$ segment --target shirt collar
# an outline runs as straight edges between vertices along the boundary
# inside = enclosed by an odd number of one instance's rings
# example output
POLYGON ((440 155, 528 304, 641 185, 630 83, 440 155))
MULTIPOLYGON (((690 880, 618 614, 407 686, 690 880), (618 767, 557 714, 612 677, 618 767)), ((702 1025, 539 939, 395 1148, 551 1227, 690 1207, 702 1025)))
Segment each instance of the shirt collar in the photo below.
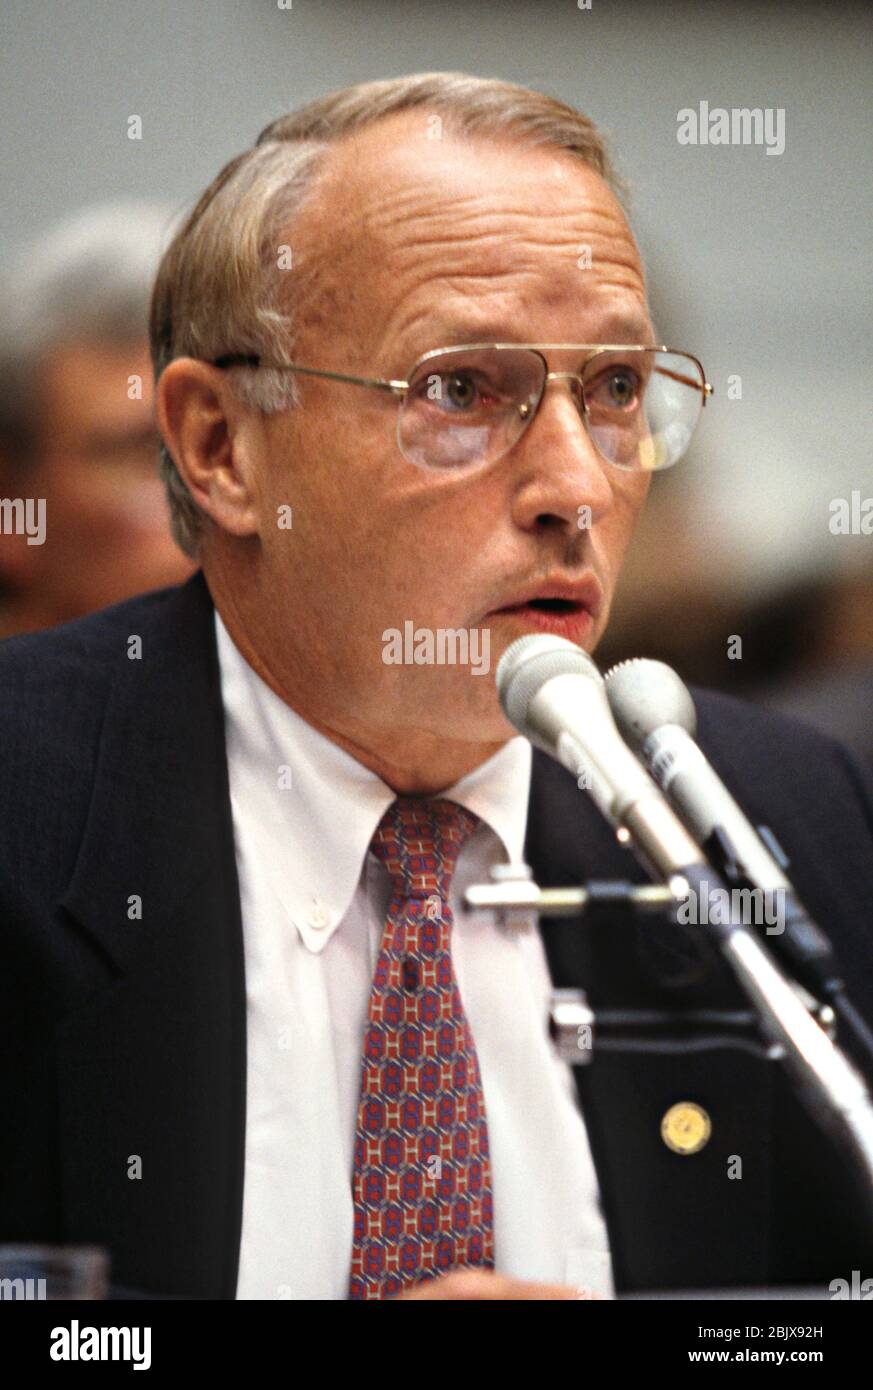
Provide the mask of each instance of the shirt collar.
MULTIPOLYGON (((307 947, 322 950, 350 906, 374 832, 396 794, 380 777, 311 725, 280 698, 249 665, 232 640, 216 609, 215 625, 234 816, 252 817, 266 840, 265 869, 277 877, 280 896, 307 947)), ((523 859, 532 759, 531 744, 520 736, 510 739, 493 756, 439 795, 455 800, 476 814, 497 836, 509 861, 523 859)))

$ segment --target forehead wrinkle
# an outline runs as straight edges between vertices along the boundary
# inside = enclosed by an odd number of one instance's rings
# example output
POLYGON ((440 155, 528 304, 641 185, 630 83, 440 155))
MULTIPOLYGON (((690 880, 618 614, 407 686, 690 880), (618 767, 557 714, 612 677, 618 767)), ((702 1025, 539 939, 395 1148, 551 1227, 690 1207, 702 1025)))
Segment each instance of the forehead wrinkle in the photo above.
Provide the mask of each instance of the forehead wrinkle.
POLYGON ((607 268, 601 261, 595 286, 581 278, 574 261, 567 264, 566 274, 556 274, 552 265, 543 263, 541 257, 524 267, 514 266, 511 271, 485 267, 472 270, 441 268, 438 274, 419 263, 410 269, 419 272, 408 276, 392 275, 393 302, 385 318, 382 339, 404 340, 418 332, 424 333, 437 312, 442 323, 454 316, 462 322, 470 320, 469 305, 474 302, 473 318, 485 316, 492 322, 504 317, 508 323, 517 323, 520 317, 541 310, 550 312, 568 302, 577 306, 580 320, 587 312, 608 313, 622 310, 623 305, 602 302, 613 292, 632 296, 648 323, 649 317, 645 286, 638 262, 630 258, 612 261, 607 268), (487 301, 487 309, 480 306, 483 298, 487 301))
MULTIPOLYGON (((558 210, 547 213, 524 207, 525 200, 536 199, 542 187, 540 176, 525 171, 507 186, 470 187, 464 169, 448 189, 437 181, 438 170, 425 168, 417 178, 408 168, 384 170, 380 181, 362 181, 356 166, 347 165, 321 184, 320 196, 298 215, 295 240, 300 250, 298 265, 311 271, 298 309, 314 329, 330 325, 333 335, 345 335, 355 317, 367 319, 369 341, 383 345, 432 315, 442 296, 516 298, 504 310, 510 319, 519 313, 517 299, 543 306, 571 295, 587 300, 589 291, 631 293, 645 305, 644 275, 631 229, 616 199, 596 188, 593 198, 584 180, 585 171, 576 167, 561 181, 558 210), (593 269, 580 274, 578 259, 582 246, 590 247, 593 269), (567 281, 562 293, 555 288, 559 280, 567 281)), ((547 179, 550 193, 555 191, 555 181, 547 179)))
MULTIPOLYGON (((512 325, 538 309, 551 310, 565 301, 576 301, 580 319, 593 308, 599 308, 598 296, 631 295, 649 318, 645 286, 640 266, 630 244, 609 244, 610 261, 593 251, 598 276, 594 285, 577 267, 578 243, 572 243, 572 257, 543 256, 543 247, 513 245, 512 265, 483 263, 483 254, 470 257, 468 244, 458 241, 447 247, 444 255, 421 254, 421 246, 407 248, 409 255, 376 262, 375 271, 369 256, 366 268, 332 255, 321 264, 325 273, 314 276, 298 321, 305 320, 310 331, 329 331, 334 340, 347 337, 347 313, 354 313, 358 296, 365 296, 370 352, 390 360, 416 334, 426 339, 422 351, 441 345, 430 341, 428 325, 438 313, 443 321, 452 314, 466 320, 471 306, 493 319, 504 318, 512 325), (487 299, 487 312, 480 302, 487 299)), ((385 366, 389 375, 401 366, 385 366)), ((357 347, 365 347, 357 334, 357 347)))
POLYGON ((575 278, 579 275, 578 259, 582 246, 590 248, 592 263, 598 273, 607 272, 612 265, 639 273, 639 258, 632 243, 582 231, 561 236, 554 227, 548 236, 530 235, 532 228, 519 226, 517 232, 510 229, 484 229, 478 234, 467 233, 428 235, 420 233, 414 241, 392 247, 390 256, 379 257, 380 273, 397 278, 420 267, 424 273, 467 274, 489 278, 529 274, 553 277, 564 268, 575 278))
POLYGON ((424 197, 421 190, 414 190, 403 199, 404 207, 394 207, 382 200, 368 215, 356 218, 356 236, 369 234, 379 246, 389 242, 395 255, 412 254, 437 245, 477 248, 480 242, 506 243, 511 249, 526 242, 556 249, 576 250, 580 241, 621 242, 635 256, 636 248, 626 221, 610 211, 575 205, 547 214, 519 209, 517 192, 500 199, 497 195, 442 198, 424 197), (409 237, 398 241, 406 231, 409 237))
MULTIPOLYGON (((584 184, 563 185, 562 207, 547 214, 519 209, 519 200, 528 194, 535 198, 541 185, 533 179, 505 188, 445 190, 425 173, 419 181, 410 184, 408 177, 390 177, 375 186, 355 180, 353 172, 341 190, 324 187, 310 210, 315 216, 313 247, 329 247, 332 264, 345 255, 359 260, 371 253, 376 260, 387 250, 397 263, 432 247, 471 246, 478 253, 483 242, 519 242, 527 238, 556 248, 576 251, 580 243, 623 243, 629 259, 637 254, 631 230, 617 202, 610 198, 605 207, 587 197, 584 184)), ((302 233, 309 218, 304 211, 296 229, 302 233)))
POLYGON ((395 113, 347 135, 328 148, 308 207, 335 237, 343 223, 357 238, 364 229, 377 236, 380 230, 414 222, 416 235, 430 220, 447 217, 464 225, 471 216, 512 217, 526 201, 537 211, 547 194, 552 211, 548 219, 539 214, 540 224, 567 216, 586 218, 594 228, 606 223, 612 234, 631 235, 625 214, 609 185, 589 166, 568 151, 493 133, 472 134, 452 129, 450 121, 441 140, 424 139, 421 112, 395 113))
MULTIPOLYGON (((424 352, 465 342, 494 341, 551 341, 554 335, 525 330, 521 325, 528 308, 503 311, 490 305, 478 321, 451 306, 441 305, 436 321, 432 309, 426 306, 408 307, 402 316, 388 325, 382 338, 397 344, 401 359, 410 361, 424 352)), ((580 303, 578 316, 579 326, 575 331, 556 335, 563 341, 614 341, 615 333, 602 334, 598 326, 587 330, 582 321, 587 307, 580 303)), ((645 300, 641 298, 640 331, 628 335, 628 341, 646 341, 652 338, 653 331, 645 300)), ((596 306, 596 323, 616 321, 622 312, 611 306, 596 306)), ((630 320, 633 314, 629 311, 623 316, 630 320)))
MULTIPOLYGON (((420 313, 426 314, 447 294, 465 299, 516 294, 530 304, 538 302, 546 308, 572 295, 584 303, 593 287, 599 295, 610 290, 631 294, 645 305, 646 295, 644 276, 635 245, 627 235, 618 240, 604 237, 554 234, 545 246, 541 237, 519 236, 503 228, 497 236, 488 231, 480 238, 446 233, 443 226, 438 236, 391 245, 390 255, 373 257, 377 268, 371 272, 371 288, 377 290, 384 284, 387 288, 381 302, 386 305, 385 334, 407 333, 420 313), (580 273, 577 262, 581 244, 590 245, 595 272, 580 273), (423 295, 432 303, 421 308, 419 301, 423 295)), ((531 218, 523 219, 527 233, 531 218)))
MULTIPOLYGON (((508 254, 492 256, 457 254, 454 248, 434 248, 434 254, 403 257, 381 267, 373 279, 386 278, 401 293, 409 293, 432 282, 480 283, 488 285, 505 281, 508 287, 516 283, 522 286, 540 281, 542 290, 546 294, 560 286, 561 290, 584 291, 586 284, 577 264, 578 244, 573 244, 565 258, 545 255, 542 246, 518 242, 508 249, 508 254)), ((638 259, 630 255, 623 256, 611 245, 607 253, 596 258, 597 274, 589 277, 589 284, 600 285, 614 276, 644 287, 638 259)))

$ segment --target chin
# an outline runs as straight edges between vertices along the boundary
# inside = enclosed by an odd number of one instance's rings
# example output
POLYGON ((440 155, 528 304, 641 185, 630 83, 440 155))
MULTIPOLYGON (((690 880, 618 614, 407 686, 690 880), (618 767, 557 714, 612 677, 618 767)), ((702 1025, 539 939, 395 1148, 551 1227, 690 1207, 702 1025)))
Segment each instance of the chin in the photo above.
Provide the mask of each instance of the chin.
POLYGON ((492 680, 487 708, 476 708, 468 706, 463 709, 459 709, 456 718, 451 718, 447 730, 447 736, 468 742, 482 744, 501 744, 518 735, 518 731, 505 717, 497 699, 492 680))

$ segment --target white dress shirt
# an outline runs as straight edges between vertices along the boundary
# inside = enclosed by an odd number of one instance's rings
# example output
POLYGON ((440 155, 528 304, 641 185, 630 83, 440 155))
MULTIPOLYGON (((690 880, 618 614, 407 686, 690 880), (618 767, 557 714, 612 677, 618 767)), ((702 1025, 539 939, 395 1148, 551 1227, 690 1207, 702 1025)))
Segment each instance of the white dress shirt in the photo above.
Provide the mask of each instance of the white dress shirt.
MULTIPOLYGON (((391 884, 385 867, 368 849, 377 825, 396 795, 378 776, 305 721, 274 693, 243 658, 215 613, 245 954, 247 1010, 247 1101, 243 1216, 237 1299, 344 1299, 347 1295, 353 1232, 352 1173, 363 1041, 372 981, 386 919, 391 884)), ((451 884, 452 958, 481 1070, 491 1154, 496 1270, 518 1278, 574 1284, 610 1296, 613 1291, 607 1236, 599 1205, 598 1184, 569 1066, 556 1059, 545 1029, 551 983, 537 924, 507 930, 461 906, 467 885, 488 881, 492 864, 523 859, 531 764, 531 744, 519 736, 442 795, 468 807, 481 821, 461 851, 451 884)))

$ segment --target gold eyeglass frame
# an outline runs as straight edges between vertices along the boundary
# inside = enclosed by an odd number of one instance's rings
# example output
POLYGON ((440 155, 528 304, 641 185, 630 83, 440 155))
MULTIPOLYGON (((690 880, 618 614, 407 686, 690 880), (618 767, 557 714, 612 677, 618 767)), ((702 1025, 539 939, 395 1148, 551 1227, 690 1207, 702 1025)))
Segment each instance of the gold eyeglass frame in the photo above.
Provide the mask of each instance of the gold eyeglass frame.
MULTIPOLYGON (((693 354, 661 345, 489 342, 479 342, 436 348, 425 353, 414 362, 406 380, 362 377, 323 369, 316 369, 295 363, 265 361, 257 355, 225 354, 211 360, 209 364, 221 369, 242 366, 258 369, 288 370, 311 376, 374 388, 389 392, 404 401, 416 375, 429 360, 451 353, 491 350, 522 350, 537 353, 545 369, 543 386, 539 398, 533 407, 526 401, 516 406, 527 429, 538 411, 550 382, 561 380, 578 382, 583 417, 588 414, 583 377, 577 372, 550 372, 543 353, 547 351, 581 351, 590 353, 585 365, 602 353, 627 352, 661 352, 683 357, 694 363, 700 372, 701 382, 674 372, 664 371, 665 375, 702 393, 702 408, 713 393, 713 386, 707 381, 702 363, 693 354)), ((605 457, 605 461, 617 467, 625 467, 605 457)))

